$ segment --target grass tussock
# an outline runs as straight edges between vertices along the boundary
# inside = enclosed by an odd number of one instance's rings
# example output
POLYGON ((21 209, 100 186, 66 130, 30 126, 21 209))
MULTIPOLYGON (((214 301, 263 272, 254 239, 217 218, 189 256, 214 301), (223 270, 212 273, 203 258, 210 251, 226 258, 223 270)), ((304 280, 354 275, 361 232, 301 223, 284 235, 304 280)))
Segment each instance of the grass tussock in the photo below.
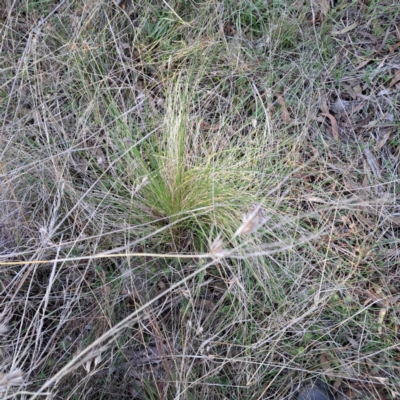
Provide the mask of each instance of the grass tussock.
POLYGON ((400 396, 399 301, 399 151, 399 5, 393 1, 204 1, 45 1, 27 0, 1 5, 0 78, 0 398, 119 399, 291 399, 302 382, 317 378, 326 382, 339 399, 394 399, 400 396))

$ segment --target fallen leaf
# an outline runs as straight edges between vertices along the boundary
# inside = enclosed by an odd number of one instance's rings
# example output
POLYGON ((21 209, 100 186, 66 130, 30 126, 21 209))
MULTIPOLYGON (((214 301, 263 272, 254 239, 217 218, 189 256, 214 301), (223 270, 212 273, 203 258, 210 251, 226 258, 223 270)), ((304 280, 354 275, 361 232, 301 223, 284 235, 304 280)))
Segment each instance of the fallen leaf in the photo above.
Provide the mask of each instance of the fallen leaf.
POLYGON ((319 115, 324 117, 328 117, 331 123, 330 129, 331 131, 331 133, 335 140, 339 140, 338 127, 337 121, 336 120, 334 116, 329 113, 320 113, 319 115))
POLYGON ((330 104, 330 110, 337 114, 342 112, 346 112, 347 114, 351 114, 357 111, 364 103, 363 101, 359 101, 351 100, 351 101, 340 99, 342 98, 338 98, 335 102, 330 104))
POLYGON ((371 121, 366 125, 364 125, 364 120, 363 122, 362 120, 363 124, 361 125, 357 125, 357 127, 360 126, 367 131, 375 127, 379 122, 379 120, 377 119, 372 121, 371 121))
POLYGON ((356 349, 359 348, 359 343, 355 340, 349 336, 346 336, 346 338, 350 344, 352 348, 356 349))
POLYGON ((377 36, 380 36, 384 34, 385 32, 384 28, 382 27, 380 23, 380 19, 378 18, 374 18, 373 21, 373 28, 377 36))
MULTIPOLYGON (((341 85, 346 92, 347 94, 351 96, 353 100, 357 99, 357 94, 353 87, 344 83, 341 84, 341 85)), ((326 111, 322 110, 320 110, 324 112, 326 111)), ((328 112, 327 110, 326 112, 328 112)))
POLYGON ((391 29, 390 25, 387 29, 383 39, 381 43, 376 49, 377 53, 380 53, 384 47, 386 43, 387 39, 391 29))
POLYGON ((325 94, 321 94, 319 99, 320 107, 321 112, 325 113, 329 113, 329 109, 327 101, 327 98, 325 94))
POLYGON ((323 204, 327 202, 323 199, 315 196, 306 196, 306 200, 311 201, 309 202, 323 203, 323 204))
POLYGON ((324 15, 327 15, 328 11, 329 13, 330 5, 328 0, 314 0, 313 2, 320 8, 324 15))
POLYGON ((370 378, 377 381, 378 383, 383 384, 387 384, 388 382, 388 378, 386 377, 370 376, 370 378))
POLYGON ((375 147, 376 150, 380 150, 386 143, 390 136, 390 135, 394 129, 394 127, 388 127, 384 128, 382 127, 379 131, 378 137, 377 139, 378 141, 375 147))
POLYGON ((394 122, 395 120, 394 114, 390 113, 386 113, 388 114, 385 114, 385 119, 391 122, 394 122))
POLYGON ((232 36, 236 34, 237 32, 235 25, 234 25, 229 21, 227 21, 223 26, 223 31, 225 35, 232 36))
POLYGON ((400 47, 400 42, 396 43, 395 45, 391 46, 389 46, 389 53, 392 54, 393 54, 395 49, 399 47, 400 47))
POLYGON ((213 309, 215 306, 214 302, 213 302, 210 300, 203 299, 199 299, 195 302, 195 306, 199 308, 204 309, 209 311, 213 309))
POLYGON ((357 95, 361 95, 362 93, 362 88, 360 84, 356 84, 358 85, 353 86, 353 88, 355 92, 357 95))
POLYGON ((220 125, 218 124, 214 124, 212 125, 206 121, 202 120, 200 123, 200 129, 204 130, 208 130, 215 131, 220 129, 220 125))
POLYGON ((338 390, 341 385, 343 379, 339 377, 338 379, 337 377, 333 385, 333 386, 335 390, 338 390))
POLYGON ((283 122, 289 123, 292 121, 288 110, 285 103, 283 96, 279 93, 275 93, 277 98, 278 104, 281 106, 282 110, 282 114, 281 114, 283 122))
POLYGON ((359 24, 357 21, 350 25, 349 25, 342 29, 338 31, 332 31, 331 34, 334 35, 338 35, 346 33, 356 28, 359 24))
POLYGON ((400 226, 400 216, 398 216, 394 214, 394 215, 389 216, 388 219, 390 222, 398 226, 400 226))
POLYGON ((374 58, 375 52, 374 54, 365 60, 360 63, 360 64, 355 67, 355 70, 358 70, 362 68, 368 64, 370 62, 374 60, 374 58))
POLYGON ((396 83, 400 81, 400 70, 397 70, 396 74, 394 76, 389 85, 389 87, 391 87, 396 84, 396 83))
POLYGON ((393 91, 389 88, 385 89, 384 89, 377 93, 379 94, 376 95, 381 96, 386 95, 390 95, 392 92, 393 91))
POLYGON ((320 355, 320 365, 325 372, 329 372, 331 370, 330 359, 329 354, 326 352, 322 352, 320 355))
POLYGON ((129 364, 131 368, 153 363, 160 363, 164 359, 170 356, 170 348, 165 344, 157 345, 148 345, 145 349, 141 350, 133 351, 135 350, 129 350, 124 353, 124 356, 129 360, 129 364))
POLYGON ((380 179, 381 178, 381 174, 380 169, 377 162, 375 157, 374 156, 368 148, 365 148, 364 153, 366 157, 368 163, 374 176, 380 179))
POLYGON ((393 305, 397 305, 397 303, 400 298, 400 294, 397 295, 393 296, 392 296, 388 299, 390 304, 393 305))
POLYGON ((344 398, 353 399, 354 397, 354 393, 351 389, 347 389, 349 390, 344 391, 344 395, 347 396, 344 398))

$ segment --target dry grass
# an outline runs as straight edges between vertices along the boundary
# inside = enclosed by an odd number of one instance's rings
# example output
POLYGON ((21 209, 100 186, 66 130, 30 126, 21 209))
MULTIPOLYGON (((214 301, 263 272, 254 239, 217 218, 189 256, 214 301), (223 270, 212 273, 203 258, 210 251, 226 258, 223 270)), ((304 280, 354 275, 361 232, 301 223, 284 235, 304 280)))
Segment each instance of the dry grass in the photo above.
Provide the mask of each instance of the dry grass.
POLYGON ((179 1, 45 1, 24 0, 1 6, 0 268, 0 398, 103 399, 291 399, 302 381, 318 377, 331 385, 338 399, 392 399, 400 397, 399 194, 400 153, 399 116, 399 6, 396 1, 298 1, 183 2, 179 1))

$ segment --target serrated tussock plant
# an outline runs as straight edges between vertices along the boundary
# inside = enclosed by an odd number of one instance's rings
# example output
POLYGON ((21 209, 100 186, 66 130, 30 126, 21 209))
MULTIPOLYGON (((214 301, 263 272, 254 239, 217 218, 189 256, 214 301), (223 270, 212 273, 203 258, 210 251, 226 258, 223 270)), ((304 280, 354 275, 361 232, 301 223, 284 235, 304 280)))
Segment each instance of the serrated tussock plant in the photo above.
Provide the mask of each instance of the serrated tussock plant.
MULTIPOLYGON (((198 130, 194 122, 196 115, 194 99, 201 89, 198 78, 189 88, 190 80, 179 80, 168 92, 162 133, 153 137, 153 145, 156 151, 149 163, 150 167, 147 167, 148 183, 141 191, 141 197, 153 218, 165 224, 171 224, 169 239, 179 248, 191 242, 191 250, 200 250, 201 244, 206 242, 211 228, 215 226, 226 235, 232 236, 237 228, 242 210, 248 208, 252 201, 256 200, 256 196, 248 191, 249 186, 256 185, 256 179, 243 170, 244 159, 237 154, 244 151, 254 156, 251 146, 246 150, 240 147, 218 152, 210 151, 211 141, 206 135, 198 130)), ((219 138, 223 140, 225 134, 223 126, 219 131, 214 133, 214 142, 219 138)))

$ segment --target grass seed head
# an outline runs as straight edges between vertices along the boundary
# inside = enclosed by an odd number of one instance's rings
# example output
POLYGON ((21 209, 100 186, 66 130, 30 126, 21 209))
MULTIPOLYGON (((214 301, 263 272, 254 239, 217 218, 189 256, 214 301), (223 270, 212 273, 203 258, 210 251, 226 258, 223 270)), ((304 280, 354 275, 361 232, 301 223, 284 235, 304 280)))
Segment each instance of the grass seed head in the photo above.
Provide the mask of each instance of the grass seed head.
POLYGON ((210 250, 209 254, 214 258, 221 258, 226 256, 228 252, 227 250, 224 250, 223 245, 223 239, 221 238, 221 234, 219 234, 210 245, 210 250))
POLYGON ((23 374, 21 370, 19 369, 15 369, 15 370, 5 374, 0 374, 0 391, 5 391, 8 386, 17 386, 23 383, 23 374))
POLYGON ((253 209, 243 216, 243 221, 241 225, 235 233, 233 237, 249 234, 254 232, 260 228, 268 219, 264 210, 260 204, 254 203, 252 207, 253 209))

